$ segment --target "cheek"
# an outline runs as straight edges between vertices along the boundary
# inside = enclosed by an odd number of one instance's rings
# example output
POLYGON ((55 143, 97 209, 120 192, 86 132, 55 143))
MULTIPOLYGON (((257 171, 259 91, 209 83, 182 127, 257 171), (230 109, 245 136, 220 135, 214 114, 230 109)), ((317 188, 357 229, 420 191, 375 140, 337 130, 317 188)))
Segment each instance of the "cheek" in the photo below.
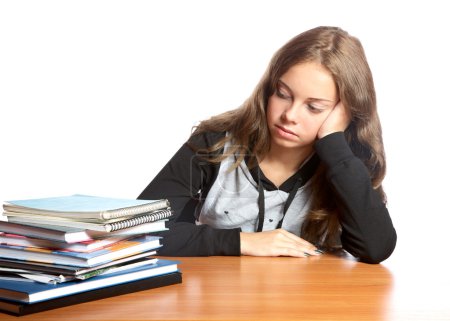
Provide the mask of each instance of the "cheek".
POLYGON ((266 117, 268 122, 273 121, 279 116, 280 112, 278 106, 279 108, 279 104, 276 103, 273 98, 269 98, 268 104, 266 110, 266 117))
POLYGON ((309 117, 302 122, 304 128, 310 136, 317 136, 317 134, 327 116, 328 115, 324 115, 320 114, 321 115, 314 115, 310 117, 309 117))

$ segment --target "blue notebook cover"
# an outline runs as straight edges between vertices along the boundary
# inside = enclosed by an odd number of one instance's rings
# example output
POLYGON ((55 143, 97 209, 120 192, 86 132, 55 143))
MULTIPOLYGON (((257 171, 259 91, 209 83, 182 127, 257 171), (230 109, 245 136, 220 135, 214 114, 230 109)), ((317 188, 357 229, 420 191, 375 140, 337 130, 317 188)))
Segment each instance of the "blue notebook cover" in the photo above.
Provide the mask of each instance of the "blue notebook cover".
POLYGON ((87 253, 53 250, 49 249, 4 245, 0 245, 0 257, 19 260, 40 262, 67 265, 85 267, 90 267, 115 260, 124 257, 153 250, 161 247, 160 236, 143 235, 128 240, 124 240, 114 244, 111 246, 87 253))
POLYGON ((16 200, 7 201, 3 206, 5 211, 42 215, 81 218, 110 219, 126 216, 130 216, 142 214, 169 207, 169 203, 167 199, 155 200, 146 200, 130 199, 114 198, 86 195, 75 194, 75 195, 32 199, 16 200))
POLYGON ((156 276, 176 272, 178 272, 178 262, 164 259, 159 259, 156 263, 151 265, 138 267, 134 269, 108 274, 96 276, 86 280, 80 281, 73 281, 56 284, 48 284, 26 281, 18 281, 4 280, 0 279, 0 298, 12 301, 17 301, 27 303, 33 303, 70 295, 101 288, 122 284, 128 282, 156 276))

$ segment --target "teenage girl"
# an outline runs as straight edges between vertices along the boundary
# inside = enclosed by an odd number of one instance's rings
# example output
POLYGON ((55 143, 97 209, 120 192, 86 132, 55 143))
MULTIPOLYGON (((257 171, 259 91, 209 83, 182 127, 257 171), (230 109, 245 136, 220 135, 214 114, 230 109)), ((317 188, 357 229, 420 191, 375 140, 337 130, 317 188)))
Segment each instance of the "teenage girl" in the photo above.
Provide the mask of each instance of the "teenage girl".
POLYGON ((382 188, 386 167, 381 128, 376 106, 376 96, 371 72, 359 40, 337 27, 318 27, 302 33, 292 39, 275 53, 265 73, 251 96, 238 108, 203 121, 198 125, 185 143, 140 195, 140 199, 168 198, 175 213, 168 226, 169 230, 162 233, 163 243, 159 255, 190 256, 221 255, 284 256, 306 257, 321 254, 323 250, 341 248, 365 262, 378 263, 389 257, 395 248, 396 233, 386 206, 386 198, 382 188))

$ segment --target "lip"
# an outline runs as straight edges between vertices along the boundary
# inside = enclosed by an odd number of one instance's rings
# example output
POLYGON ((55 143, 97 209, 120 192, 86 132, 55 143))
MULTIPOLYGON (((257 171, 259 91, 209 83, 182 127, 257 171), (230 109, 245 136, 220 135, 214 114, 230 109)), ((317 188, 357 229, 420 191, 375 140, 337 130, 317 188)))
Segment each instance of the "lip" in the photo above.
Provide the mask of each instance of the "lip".
POLYGON ((299 136, 290 130, 284 127, 279 125, 275 125, 276 128, 282 133, 286 135, 286 134, 291 135, 297 137, 299 136))

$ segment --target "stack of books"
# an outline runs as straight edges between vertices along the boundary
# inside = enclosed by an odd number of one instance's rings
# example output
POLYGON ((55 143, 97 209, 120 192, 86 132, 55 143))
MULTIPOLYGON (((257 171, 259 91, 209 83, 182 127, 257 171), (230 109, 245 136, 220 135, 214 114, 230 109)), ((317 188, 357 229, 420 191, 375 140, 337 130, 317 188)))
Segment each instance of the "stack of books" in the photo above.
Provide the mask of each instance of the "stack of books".
POLYGON ((173 213, 167 200, 142 200, 110 198, 84 195, 72 195, 70 196, 10 201, 3 203, 3 214, 7 220, 0 221, 0 310, 17 315, 22 315, 141 290, 181 283, 181 273, 178 269, 178 261, 156 258, 158 248, 162 247, 161 238, 151 234, 166 229, 166 221, 173 213))

